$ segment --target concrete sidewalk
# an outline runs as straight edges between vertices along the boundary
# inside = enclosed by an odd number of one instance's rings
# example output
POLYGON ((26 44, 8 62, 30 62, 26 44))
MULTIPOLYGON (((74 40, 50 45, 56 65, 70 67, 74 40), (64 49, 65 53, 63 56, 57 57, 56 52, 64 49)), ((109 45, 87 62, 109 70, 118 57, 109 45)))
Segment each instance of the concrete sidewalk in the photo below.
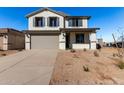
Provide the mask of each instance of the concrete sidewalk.
POLYGON ((0 60, 0 84, 20 84, 18 85, 27 84, 31 84, 35 85, 40 84, 49 84, 50 79, 52 74, 53 69, 55 60, 56 60, 57 52, 59 50, 50 49, 46 49, 48 50, 37 50, 23 51, 19 53, 14 54, 9 56, 1 57, 0 60))

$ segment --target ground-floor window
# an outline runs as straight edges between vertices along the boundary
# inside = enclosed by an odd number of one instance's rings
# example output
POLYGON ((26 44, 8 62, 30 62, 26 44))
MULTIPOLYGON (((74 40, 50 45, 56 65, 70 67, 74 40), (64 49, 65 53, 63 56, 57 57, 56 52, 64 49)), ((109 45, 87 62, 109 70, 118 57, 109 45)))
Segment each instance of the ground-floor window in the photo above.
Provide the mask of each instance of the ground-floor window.
POLYGON ((76 34, 76 43, 84 43, 84 34, 76 34))

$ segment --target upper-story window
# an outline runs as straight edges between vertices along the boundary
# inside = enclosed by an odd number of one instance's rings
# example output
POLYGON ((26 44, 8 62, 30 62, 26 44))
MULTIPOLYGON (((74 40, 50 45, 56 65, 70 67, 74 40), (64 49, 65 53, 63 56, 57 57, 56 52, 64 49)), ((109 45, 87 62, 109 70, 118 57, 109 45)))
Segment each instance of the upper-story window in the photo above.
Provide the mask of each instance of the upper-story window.
POLYGON ((48 20, 48 26, 53 27, 58 27, 59 25, 59 18, 57 17, 49 17, 48 20))
POLYGON ((70 27, 81 27, 82 25, 82 19, 78 18, 71 18, 71 20, 70 18, 68 22, 69 26, 70 27))
POLYGON ((34 23, 35 27, 41 27, 45 26, 45 18, 43 17, 35 17, 35 19, 34 23))

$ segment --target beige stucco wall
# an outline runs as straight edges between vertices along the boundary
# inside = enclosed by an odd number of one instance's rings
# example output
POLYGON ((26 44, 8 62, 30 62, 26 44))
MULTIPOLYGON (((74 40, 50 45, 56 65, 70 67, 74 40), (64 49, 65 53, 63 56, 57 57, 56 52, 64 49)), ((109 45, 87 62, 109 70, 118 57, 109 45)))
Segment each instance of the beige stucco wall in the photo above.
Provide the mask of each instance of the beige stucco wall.
POLYGON ((0 35, 0 50, 3 50, 3 35, 0 35))
POLYGON ((59 49, 61 49, 65 50, 66 48, 66 33, 61 33, 59 36, 59 49))
POLYGON ((3 50, 8 50, 8 36, 9 35, 5 34, 3 36, 3 50))
POLYGON ((25 45, 24 40, 24 35, 21 35, 9 33, 8 36, 8 49, 23 49, 24 47, 24 43, 25 45))
POLYGON ((25 34, 17 30, 10 28, 1 28, 0 31, 0 49, 3 50, 18 49, 23 49, 25 44, 24 41, 24 37, 25 39, 24 35, 25 34))
POLYGON ((30 43, 31 39, 30 41, 31 37, 29 34, 25 34, 25 48, 26 50, 30 50, 31 49, 30 45, 31 47, 31 41, 30 43))
POLYGON ((72 43, 73 45, 76 41, 75 33, 70 33, 70 43, 69 47, 72 48, 72 43))
POLYGON ((89 33, 85 33, 84 36, 85 39, 84 40, 85 43, 90 43, 90 38, 88 37, 90 37, 89 33))
POLYGON ((97 41, 96 37, 96 33, 91 33, 90 36, 90 49, 91 49, 95 50, 96 48, 96 41, 97 41))
POLYGON ((49 11, 44 11, 40 13, 39 13, 28 18, 28 29, 31 30, 59 30, 59 28, 63 28, 64 26, 64 17, 49 11), (47 18, 49 17, 59 17, 59 27, 51 27, 47 26, 47 18), (33 25, 34 21, 34 18, 37 17, 45 17, 45 26, 43 27, 34 27, 34 23, 33 25))

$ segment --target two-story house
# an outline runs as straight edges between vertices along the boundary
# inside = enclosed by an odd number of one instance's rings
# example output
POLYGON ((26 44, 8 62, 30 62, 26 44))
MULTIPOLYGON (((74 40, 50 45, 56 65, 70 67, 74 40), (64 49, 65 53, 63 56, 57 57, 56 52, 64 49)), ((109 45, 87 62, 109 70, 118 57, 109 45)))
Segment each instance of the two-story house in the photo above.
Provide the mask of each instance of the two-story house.
POLYGON ((64 49, 64 50, 69 48, 76 49, 85 49, 83 48, 90 49, 96 49, 96 30, 99 30, 99 28, 89 28, 88 25, 88 20, 92 17, 88 16, 71 16, 64 13, 58 11, 58 12, 48 8, 44 8, 29 14, 26 16, 28 19, 28 30, 25 30, 25 47, 27 50, 30 49, 64 49))

